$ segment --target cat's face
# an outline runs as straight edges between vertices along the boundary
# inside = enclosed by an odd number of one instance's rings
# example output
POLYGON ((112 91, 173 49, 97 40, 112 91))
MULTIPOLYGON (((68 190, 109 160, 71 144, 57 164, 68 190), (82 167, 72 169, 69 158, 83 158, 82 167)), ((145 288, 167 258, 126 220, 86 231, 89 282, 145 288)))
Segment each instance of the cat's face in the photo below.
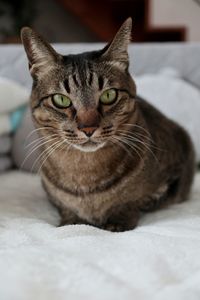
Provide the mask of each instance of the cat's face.
POLYGON ((57 134, 61 140, 78 149, 86 152, 95 151, 104 146, 117 142, 117 134, 118 130, 123 130, 123 126, 128 123, 128 121, 134 112, 135 85, 128 71, 128 59, 127 48, 130 37, 131 29, 131 21, 129 18, 121 27, 111 44, 104 48, 103 50, 74 55, 63 56, 55 52, 51 46, 44 41, 34 32, 28 28, 23 29, 22 34, 22 39, 29 59, 30 71, 34 80, 31 101, 32 112, 35 123, 38 128, 46 128, 41 132, 45 135, 52 136, 52 141, 57 134))

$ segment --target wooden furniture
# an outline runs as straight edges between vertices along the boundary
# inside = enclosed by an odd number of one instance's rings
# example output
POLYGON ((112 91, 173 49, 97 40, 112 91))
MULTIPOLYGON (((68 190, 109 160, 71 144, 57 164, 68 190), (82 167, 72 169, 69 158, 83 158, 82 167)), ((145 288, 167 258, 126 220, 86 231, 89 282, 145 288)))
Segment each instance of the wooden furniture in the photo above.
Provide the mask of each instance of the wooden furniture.
POLYGON ((74 14, 81 21, 83 25, 88 27, 96 36, 98 41, 108 41, 112 38, 120 26, 127 17, 131 16, 133 20, 133 39, 135 42, 178 41, 185 41, 185 36, 186 29, 183 27, 152 27, 150 23, 151 4, 151 0, 100 0, 102 1, 94 0, 55 0, 59 3, 67 10, 74 14))

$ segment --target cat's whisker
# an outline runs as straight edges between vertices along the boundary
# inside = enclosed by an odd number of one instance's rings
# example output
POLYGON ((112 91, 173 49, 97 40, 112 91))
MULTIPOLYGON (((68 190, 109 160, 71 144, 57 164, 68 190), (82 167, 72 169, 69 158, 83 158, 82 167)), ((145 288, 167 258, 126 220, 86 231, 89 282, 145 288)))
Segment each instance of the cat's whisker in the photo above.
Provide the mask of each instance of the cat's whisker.
POLYGON ((143 140, 142 140, 136 136, 127 134, 122 132, 119 134, 125 136, 131 140, 141 143, 144 145, 148 146, 149 147, 150 146, 150 142, 148 142, 150 141, 146 142, 143 140))
MULTIPOLYGON (((150 144, 148 144, 141 140, 132 136, 131 136, 121 133, 121 135, 128 139, 130 142, 137 142, 143 145, 144 145, 144 146, 152 155, 156 161, 158 163, 159 163, 158 159, 152 150, 151 151, 150 144)), ((134 144, 135 148, 136 147, 138 146, 134 144)))
POLYGON ((29 147, 34 144, 41 142, 41 141, 46 140, 55 136, 58 136, 58 134, 52 134, 54 135, 49 135, 42 137, 39 138, 34 140, 35 141, 30 142, 29 144, 25 146, 25 149, 29 147))
POLYGON ((133 136, 137 135, 138 136, 144 138, 153 143, 153 140, 151 136, 149 135, 142 134, 141 132, 137 132, 133 131, 135 132, 129 130, 119 129, 117 131, 126 133, 133 136))
POLYGON ((96 137, 96 139, 98 139, 107 138, 112 136, 112 134, 103 134, 99 137, 96 137))
POLYGON ((47 126, 43 127, 37 128, 33 130, 29 133, 25 139, 25 141, 33 135, 31 134, 35 134, 34 133, 39 131, 42 130, 51 130, 49 129, 53 130, 57 130, 56 129, 50 126, 47 126))
POLYGON ((120 129, 120 130, 118 129, 117 131, 126 133, 131 136, 141 138, 139 137, 147 139, 149 143, 149 146, 151 143, 151 147, 157 150, 162 151, 166 151, 166 150, 156 146, 156 145, 151 136, 152 135, 147 136, 142 134, 143 133, 135 132, 136 131, 132 132, 131 130, 131 132, 128 130, 124 130, 120 129))
POLYGON ((126 139, 121 137, 121 139, 119 136, 115 136, 115 138, 119 140, 130 147, 134 152, 136 152, 140 159, 143 160, 142 156, 141 155, 137 150, 135 146, 137 145, 130 144, 130 142, 126 140, 126 139))
POLYGON ((143 153, 142 149, 137 145, 131 143, 129 139, 128 141, 125 137, 121 139, 123 140, 122 141, 125 143, 136 152, 140 159, 143 160, 143 156, 142 158, 140 151, 141 152, 143 153))
MULTIPOLYGON (((33 169, 35 165, 40 159, 41 158, 42 160, 44 155, 46 158, 46 151, 48 156, 48 154, 51 150, 55 146, 59 143, 59 141, 57 142, 56 142, 52 145, 51 145, 41 153, 33 165, 32 168, 33 169)), ((62 150, 65 146, 66 148, 66 143, 67 145, 67 149, 69 150, 72 145, 67 143, 67 141, 68 143, 67 139, 65 139, 62 141, 60 142, 63 142, 64 146, 63 144, 62 150)), ((45 159, 45 157, 42 163, 43 165, 43 163, 45 159)), ((40 171, 42 167, 41 165, 40 169, 40 171)), ((61 150, 60 148, 59 150, 61 150)))
POLYGON ((109 133, 113 132, 113 129, 104 129, 106 130, 102 130, 102 134, 105 133, 109 133))
POLYGON ((139 125, 135 124, 128 123, 124 123, 123 125, 128 126, 136 127, 144 131, 147 135, 151 136, 149 132, 150 131, 148 131, 143 127, 139 125))
POLYGON ((52 148, 51 149, 47 154, 47 155, 43 161, 42 162, 40 167, 38 171, 38 173, 40 173, 43 166, 47 160, 55 151, 57 149, 61 146, 67 142, 65 140, 61 140, 63 141, 60 141, 52 148))
POLYGON ((128 155, 130 155, 133 159, 133 154, 128 150, 130 149, 126 149, 128 148, 124 146, 121 140, 117 139, 113 136, 110 141, 114 143, 114 144, 118 144, 117 145, 125 150, 126 153, 127 151, 128 155))
POLYGON ((119 134, 128 138, 132 140, 137 142, 144 143, 146 145, 150 146, 150 142, 148 140, 148 143, 143 140, 142 141, 139 137, 125 133, 120 130, 116 131, 120 133, 119 134))
POLYGON ((54 143, 50 145, 42 151, 33 164, 31 168, 31 170, 32 172, 35 166, 36 166, 39 161, 39 160, 43 158, 43 155, 45 155, 47 151, 47 154, 49 150, 53 148, 51 147, 53 147, 61 141, 55 141, 54 143))
POLYGON ((29 154, 28 152, 28 154, 23 161, 20 167, 21 168, 22 168, 27 160, 37 149, 46 144, 58 138, 56 136, 55 138, 47 140, 48 141, 43 142, 40 144, 36 146, 35 145, 29 154))
POLYGON ((120 133, 118 134, 126 137, 137 142, 142 142, 146 144, 148 146, 150 146, 151 145, 152 147, 151 140, 147 139, 146 140, 146 136, 137 136, 133 134, 129 134, 126 132, 119 130, 116 132, 120 133))
POLYGON ((53 138, 49 138, 43 141, 42 141, 38 144, 33 146, 32 149, 27 150, 31 152, 27 153, 31 155, 31 153, 32 153, 42 146, 49 142, 50 142, 58 138, 60 136, 55 135, 57 136, 53 138))

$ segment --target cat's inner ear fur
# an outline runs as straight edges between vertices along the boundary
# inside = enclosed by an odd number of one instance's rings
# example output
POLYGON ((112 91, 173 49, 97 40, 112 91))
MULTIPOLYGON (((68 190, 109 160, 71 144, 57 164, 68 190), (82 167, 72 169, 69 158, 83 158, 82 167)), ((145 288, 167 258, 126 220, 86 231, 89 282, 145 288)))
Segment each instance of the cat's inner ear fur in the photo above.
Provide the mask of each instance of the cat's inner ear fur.
POLYGON ((114 38, 104 49, 102 57, 105 59, 117 64, 121 65, 123 67, 127 68, 129 63, 128 48, 129 43, 131 39, 132 23, 132 19, 128 18, 122 25, 118 31, 114 38))
POLYGON ((28 27, 24 27, 21 31, 21 39, 25 49, 29 62, 29 68, 32 75, 38 75, 45 72, 48 72, 51 67, 52 66, 59 60, 61 56, 39 35, 30 28, 28 27))

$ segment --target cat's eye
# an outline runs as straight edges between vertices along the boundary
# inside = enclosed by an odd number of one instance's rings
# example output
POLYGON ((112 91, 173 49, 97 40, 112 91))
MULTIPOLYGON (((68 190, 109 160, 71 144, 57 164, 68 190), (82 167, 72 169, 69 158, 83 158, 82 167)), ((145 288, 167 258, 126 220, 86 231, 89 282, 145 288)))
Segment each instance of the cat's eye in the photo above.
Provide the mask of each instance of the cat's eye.
POLYGON ((55 106, 59 108, 69 108, 67 107, 71 106, 72 103, 70 98, 66 96, 60 94, 56 94, 52 96, 52 101, 55 106))
POLYGON ((113 89, 109 89, 105 91, 104 91, 100 97, 100 102, 103 104, 107 105, 111 104, 115 102, 117 98, 117 93, 116 89, 115 89, 111 88, 113 89))

